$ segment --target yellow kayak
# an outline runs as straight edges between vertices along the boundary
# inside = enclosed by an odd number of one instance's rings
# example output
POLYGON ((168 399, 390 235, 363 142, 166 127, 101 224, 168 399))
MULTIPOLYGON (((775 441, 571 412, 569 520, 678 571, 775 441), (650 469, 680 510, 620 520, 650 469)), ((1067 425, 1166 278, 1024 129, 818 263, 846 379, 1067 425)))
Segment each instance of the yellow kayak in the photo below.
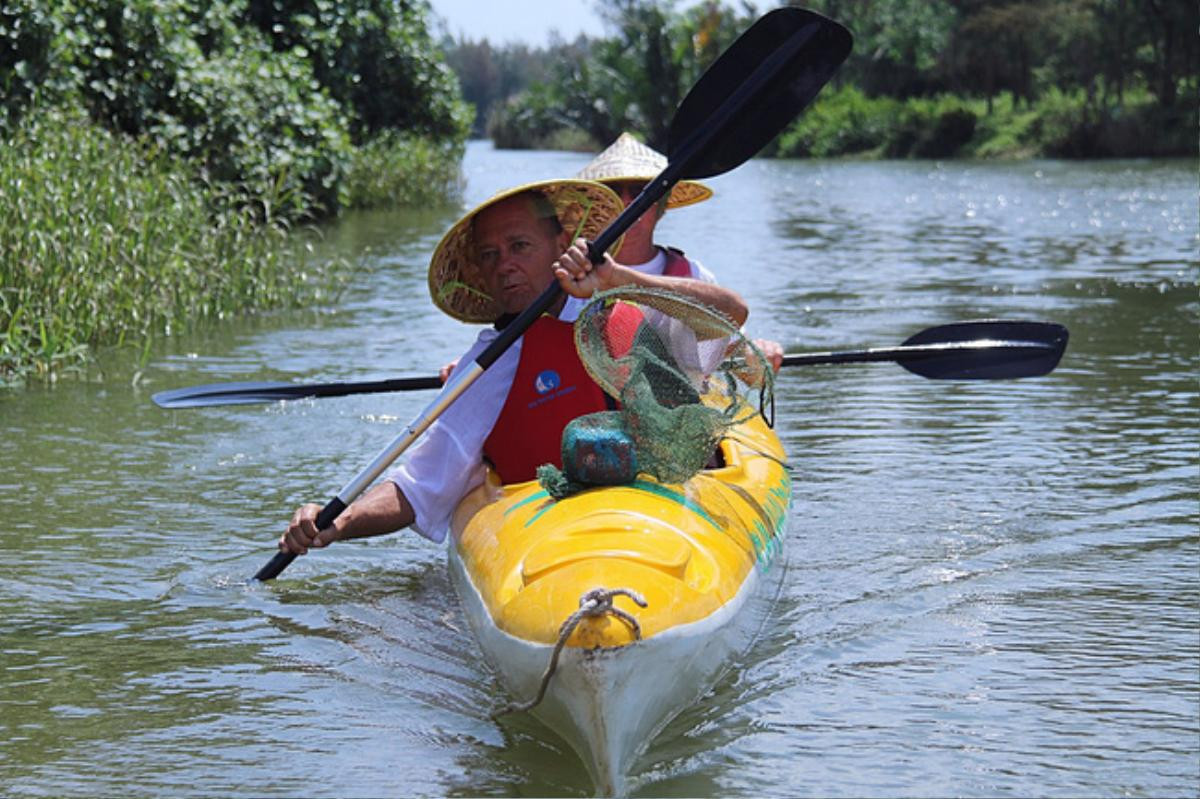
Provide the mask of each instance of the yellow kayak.
POLYGON ((780 440, 757 414, 727 431, 714 464, 682 484, 661 484, 648 478, 625 485, 593 488, 555 501, 536 481, 502 486, 494 475, 464 499, 453 516, 450 565, 466 614, 486 656, 513 697, 525 703, 545 694, 531 711, 567 740, 581 756, 601 793, 620 793, 627 768, 660 729, 681 710, 698 699, 752 639, 762 619, 744 611, 782 546, 790 496, 790 481, 780 440), (564 639, 552 673, 544 680, 561 634, 564 639), (606 588, 611 613, 593 593, 606 588), (581 605, 600 613, 584 615, 581 605))

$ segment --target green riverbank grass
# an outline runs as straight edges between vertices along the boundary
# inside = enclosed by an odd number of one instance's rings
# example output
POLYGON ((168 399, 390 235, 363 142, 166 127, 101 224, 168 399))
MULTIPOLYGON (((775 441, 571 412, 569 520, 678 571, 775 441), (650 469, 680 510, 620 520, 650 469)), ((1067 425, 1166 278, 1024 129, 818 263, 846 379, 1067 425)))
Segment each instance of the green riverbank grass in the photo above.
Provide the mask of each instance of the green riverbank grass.
POLYGON ((91 125, 82 114, 44 110, 29 115, 0 148, 0 344, 0 385, 20 383, 32 378, 54 379, 63 372, 82 370, 96 347, 133 345, 144 351, 152 339, 206 319, 217 319, 245 310, 328 302, 337 290, 343 264, 311 258, 306 247, 282 225, 267 222, 195 181, 195 169, 91 125))
POLYGON ((343 182, 344 189, 343 204, 345 208, 364 209, 405 207, 426 207, 445 204, 461 196, 464 187, 460 164, 466 147, 463 143, 439 144, 428 138, 400 134, 389 131, 358 147, 355 151, 343 182))

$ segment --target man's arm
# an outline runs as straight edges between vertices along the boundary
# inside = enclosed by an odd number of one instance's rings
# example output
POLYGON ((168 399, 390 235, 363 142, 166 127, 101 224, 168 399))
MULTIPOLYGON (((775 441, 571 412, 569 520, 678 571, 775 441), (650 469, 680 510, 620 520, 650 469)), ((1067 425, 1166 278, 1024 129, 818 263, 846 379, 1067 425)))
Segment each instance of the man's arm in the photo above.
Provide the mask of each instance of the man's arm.
POLYGON ((287 530, 281 537, 279 543, 279 549, 297 555, 306 554, 309 548, 322 548, 336 541, 387 534, 408 526, 414 522, 415 515, 409 503, 398 486, 389 479, 376 485, 349 505, 334 521, 331 526, 321 531, 317 530, 315 520, 322 506, 313 502, 300 507, 294 514, 287 530))
POLYGON ((663 289, 675 292, 707 305, 729 318, 739 327, 743 325, 748 315, 748 306, 736 292, 716 284, 693 279, 644 274, 618 264, 607 254, 601 264, 593 265, 587 257, 587 243, 579 238, 554 264, 555 274, 565 293, 575 297, 588 298, 598 291, 629 285, 663 289))

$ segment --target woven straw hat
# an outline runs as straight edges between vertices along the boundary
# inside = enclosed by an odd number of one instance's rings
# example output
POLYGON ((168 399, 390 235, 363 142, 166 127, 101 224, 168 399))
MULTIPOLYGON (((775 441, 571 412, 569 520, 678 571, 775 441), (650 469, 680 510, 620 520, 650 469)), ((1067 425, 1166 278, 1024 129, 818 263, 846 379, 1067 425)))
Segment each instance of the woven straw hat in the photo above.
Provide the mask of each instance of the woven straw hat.
MULTIPOLYGON (((614 142, 577 173, 576 177, 605 183, 617 181, 652 181, 668 164, 667 158, 659 152, 640 142, 627 132, 623 132, 614 142)), ((675 184, 668 198, 667 209, 677 208, 708 200, 712 195, 712 191, 702 183, 690 180, 682 180, 675 184)))
MULTIPOLYGON (((472 222, 479 213, 496 203, 526 192, 538 192, 552 204, 562 228, 570 233, 570 241, 580 237, 593 241, 623 210, 623 202, 611 189, 599 183, 583 180, 566 179, 542 181, 523 185, 498 193, 468 213, 450 228, 435 249, 431 259, 428 281, 431 296, 435 305, 453 318, 470 323, 492 323, 502 314, 501 307, 491 297, 477 261, 472 232, 472 222)), ((609 250, 616 253, 621 245, 619 239, 609 250)))

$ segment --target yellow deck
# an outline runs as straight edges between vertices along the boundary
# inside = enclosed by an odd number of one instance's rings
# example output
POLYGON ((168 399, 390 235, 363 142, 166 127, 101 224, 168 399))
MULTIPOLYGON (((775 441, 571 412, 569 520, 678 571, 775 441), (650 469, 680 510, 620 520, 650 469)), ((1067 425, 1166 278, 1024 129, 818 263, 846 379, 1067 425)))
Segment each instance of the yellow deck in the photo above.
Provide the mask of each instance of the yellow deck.
MULTIPOLYGON (((501 486, 494 475, 462 501, 452 521, 453 538, 465 569, 498 628, 528 642, 555 644, 561 623, 578 609, 580 596, 595 587, 633 589, 649 602, 644 609, 622 596, 614 604, 637 618, 644 638, 705 618, 735 596, 755 569, 768 566, 780 547, 791 493, 782 445, 758 415, 731 430, 721 444, 725 466, 704 471, 682 485, 664 485, 645 478, 627 486, 596 488, 554 502, 536 482, 501 486)), ((627 625, 610 616, 581 622, 567 644, 584 648, 620 646, 633 640, 627 625)))

